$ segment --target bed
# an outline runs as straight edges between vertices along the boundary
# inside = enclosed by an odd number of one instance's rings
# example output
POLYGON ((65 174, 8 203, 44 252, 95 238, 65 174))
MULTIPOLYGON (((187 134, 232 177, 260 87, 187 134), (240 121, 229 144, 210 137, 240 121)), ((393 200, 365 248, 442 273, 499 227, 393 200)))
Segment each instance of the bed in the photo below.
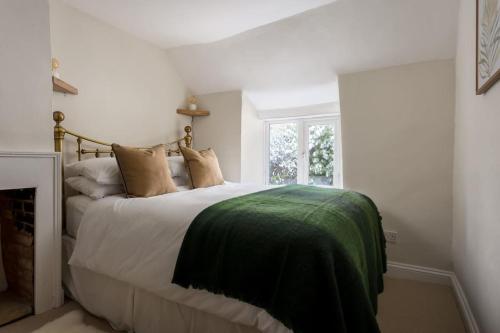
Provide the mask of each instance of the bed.
MULTIPOLYGON (((300 326, 285 304, 301 298, 291 291, 294 285, 282 287, 291 295, 270 295, 273 304, 241 287, 258 285, 267 290, 265 285, 276 266, 272 258, 280 262, 283 256, 265 245, 274 246, 271 238, 255 249, 238 248, 242 242, 258 243, 262 237, 257 234, 256 238, 241 232, 234 234, 231 254, 219 271, 212 270, 215 276, 224 274, 235 288, 225 290, 219 285, 220 279, 210 279, 208 272, 220 264, 210 261, 216 257, 211 253, 213 246, 198 239, 212 233, 210 216, 226 216, 226 228, 233 228, 241 222, 235 214, 241 207, 247 207, 246 215, 262 215, 256 209, 279 197, 287 200, 267 206, 268 211, 280 206, 289 212, 295 210, 295 206, 308 207, 323 199, 325 204, 318 204, 317 210, 323 214, 326 203, 344 205, 347 197, 351 196, 377 214, 364 239, 355 240, 361 233, 346 228, 332 230, 332 234, 343 234, 348 247, 357 242, 361 251, 353 257, 357 264, 344 266, 335 256, 335 273, 325 274, 319 269, 306 284, 324 284, 326 294, 329 286, 335 285, 336 297, 345 301, 327 300, 340 309, 334 314, 345 317, 351 316, 349 325, 343 324, 344 318, 329 320, 336 323, 325 331, 354 332, 355 316, 366 319, 365 332, 376 332, 376 296, 383 288, 381 276, 385 270, 385 241, 381 232, 379 213, 369 199, 361 195, 317 191, 308 187, 290 188, 270 188, 266 186, 226 183, 221 185, 197 189, 182 188, 177 192, 149 198, 128 199, 121 195, 110 195, 96 201, 82 195, 66 196, 65 223, 66 234, 63 238, 63 279, 66 293, 92 313, 108 320, 115 329, 141 333, 172 332, 256 332, 271 333, 292 332, 291 327, 311 327, 311 323, 300 326), (266 274, 246 269, 244 261, 251 261, 252 257, 267 257, 271 267, 253 266, 268 270, 266 274), (245 256, 248 251, 250 260, 242 259, 243 263, 229 264, 237 256, 245 256), (325 277, 342 276, 347 285, 325 277), (360 316, 350 310, 363 307, 367 310, 360 316), (372 257, 376 259, 373 263, 364 257, 372 257), (197 262, 195 267, 189 266, 189 262, 197 262), (354 281, 359 277, 362 281, 355 285, 354 281), (269 255, 263 255, 264 248, 269 255), (201 230, 196 231, 193 224, 201 230)), ((62 127, 63 113, 54 113, 55 150, 63 153, 63 141, 67 134, 76 137, 78 160, 87 153, 98 157, 111 152, 106 148, 83 149, 83 141, 106 147, 110 144, 79 135, 62 127)), ((302 248, 308 256, 303 263, 279 269, 287 275, 293 275, 314 261, 308 272, 320 266, 316 261, 324 252, 307 251, 317 245, 308 243, 302 248)), ((286 230, 283 235, 309 234, 308 239, 318 239, 315 243, 328 245, 331 240, 324 237, 325 232, 316 225, 303 228, 302 223, 295 223, 292 232, 286 230)), ((327 318, 329 313, 322 314, 323 307, 313 306, 325 304, 324 309, 332 304, 312 302, 308 308, 307 303, 300 309, 305 317, 316 312, 327 318)), ((187 127, 183 138, 176 140, 172 144, 192 146, 191 128, 187 127)), ((353 213, 344 208, 332 213, 348 222, 344 215, 353 213)), ((276 232, 275 238, 280 238, 282 225, 268 230, 266 234, 276 232)), ((295 328, 296 333, 318 331, 317 327, 313 330, 295 328)), ((280 277, 280 281, 294 281, 298 279, 280 277)), ((169 155, 178 153, 178 148, 168 150, 169 155)), ((323 286, 310 289, 320 294, 323 286)), ((251 223, 258 224, 262 220, 257 217, 251 223)), ((295 215, 300 215, 303 209, 296 209, 295 215)), ((334 258, 326 255, 326 261, 334 258)), ((292 238, 299 241, 306 238, 292 238)))
MULTIPOLYGON (((96 229, 94 223, 105 229, 114 225, 121 230, 132 230, 125 225, 124 215, 129 223, 135 224, 136 214, 140 214, 142 208, 157 210, 158 216, 162 216, 162 209, 170 210, 169 204, 179 206, 179 200, 192 207, 191 214, 203 207, 207 201, 207 196, 214 200, 214 192, 223 192, 219 195, 230 195, 226 189, 212 189, 212 191, 195 191, 203 204, 192 208, 193 194, 185 191, 158 197, 154 200, 138 200, 143 202, 134 202, 121 196, 112 196, 96 201, 82 195, 72 196, 66 200, 67 233, 63 238, 63 262, 68 263, 74 252, 78 237, 86 240, 80 243, 82 250, 77 258, 73 256, 73 261, 81 261, 72 265, 64 265, 63 279, 68 295, 94 314, 107 319, 115 329, 131 331, 139 332, 290 332, 285 327, 262 310, 239 301, 195 290, 186 293, 183 288, 172 285, 173 289, 163 289, 161 276, 168 276, 168 272, 149 271, 149 277, 141 277, 145 268, 134 270, 138 275, 122 276, 118 279, 111 278, 116 272, 110 272, 106 266, 98 268, 94 266, 105 262, 100 260, 90 263, 85 259, 93 256, 88 254, 87 249, 102 258, 102 254, 106 254, 114 262, 129 262, 130 267, 136 267, 138 262, 143 262, 146 270, 150 267, 143 258, 132 261, 127 260, 143 242, 148 233, 143 227, 144 234, 140 235, 137 231, 120 235, 110 232, 106 233, 114 237, 130 239, 120 243, 127 244, 130 251, 110 243, 109 239, 99 242, 100 253, 94 252, 96 244, 89 244, 89 240, 102 233, 102 229, 96 229), (80 228, 84 217, 87 228, 80 228), (101 214, 107 211, 111 216, 104 218, 101 214), (111 223, 105 225, 101 222, 106 219, 111 223), (221 318, 234 318, 233 322, 221 318), (120 220, 119 224, 113 223, 120 220), (81 267, 93 267, 89 269, 81 267)), ((235 184, 226 184, 235 191, 241 191, 241 187, 235 184)), ((150 248, 165 248, 159 244, 149 243, 150 248)), ((157 231, 162 223, 157 219, 156 224, 153 228, 157 231)), ((174 236, 172 230, 164 230, 165 235, 174 236)), ((177 242, 178 248, 180 239, 169 241, 177 242)), ((244 192, 258 189, 249 188, 244 192)), ((120 267, 114 266, 119 272, 120 267)))

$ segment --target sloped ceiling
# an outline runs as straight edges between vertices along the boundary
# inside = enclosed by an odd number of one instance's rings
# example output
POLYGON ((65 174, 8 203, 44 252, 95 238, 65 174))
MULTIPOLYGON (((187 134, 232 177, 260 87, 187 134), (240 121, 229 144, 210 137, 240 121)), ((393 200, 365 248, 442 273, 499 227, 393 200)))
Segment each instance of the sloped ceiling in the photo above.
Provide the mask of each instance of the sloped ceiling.
POLYGON ((102 20, 112 25, 153 43, 163 48, 167 48, 184 45, 214 42, 263 25, 330 3, 336 0, 64 0, 65 3, 102 20))
POLYGON ((340 0, 331 4, 213 43, 183 47, 168 50, 169 55, 192 91, 199 94, 238 89, 243 89, 258 109, 272 109, 333 102, 338 101, 337 74, 438 59, 454 58, 455 53, 457 0, 340 0))
POLYGON ((264 0, 182 0, 63 0, 68 4, 164 48, 192 92, 198 94, 235 90, 243 90, 258 109, 287 108, 338 101, 337 74, 431 60, 453 58, 455 54, 456 26, 458 1, 454 0, 264 0))

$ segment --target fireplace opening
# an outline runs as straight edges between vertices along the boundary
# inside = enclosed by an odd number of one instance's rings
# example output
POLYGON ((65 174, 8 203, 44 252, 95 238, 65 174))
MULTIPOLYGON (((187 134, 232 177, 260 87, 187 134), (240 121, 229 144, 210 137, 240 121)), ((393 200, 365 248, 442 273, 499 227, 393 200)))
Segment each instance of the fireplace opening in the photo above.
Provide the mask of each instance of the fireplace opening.
POLYGON ((24 189, 6 190, 0 191, 0 326, 4 325, 32 314, 34 309, 34 252, 35 188, 26 188, 24 189))

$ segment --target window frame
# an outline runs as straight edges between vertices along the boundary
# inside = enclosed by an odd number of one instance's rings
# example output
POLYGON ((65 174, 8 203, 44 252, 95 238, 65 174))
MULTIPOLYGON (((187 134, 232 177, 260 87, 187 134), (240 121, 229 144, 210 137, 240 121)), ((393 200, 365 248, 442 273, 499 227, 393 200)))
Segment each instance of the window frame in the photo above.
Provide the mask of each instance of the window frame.
POLYGON ((265 120, 265 127, 264 166, 265 176, 265 184, 270 186, 269 182, 270 144, 270 127, 274 124, 293 123, 297 124, 297 140, 298 150, 297 173, 297 184, 308 184, 309 156, 308 142, 309 138, 309 126, 323 124, 333 124, 335 136, 334 154, 337 158, 334 159, 333 185, 330 187, 339 188, 343 188, 342 163, 341 123, 339 114, 336 115, 316 117, 300 117, 265 120))

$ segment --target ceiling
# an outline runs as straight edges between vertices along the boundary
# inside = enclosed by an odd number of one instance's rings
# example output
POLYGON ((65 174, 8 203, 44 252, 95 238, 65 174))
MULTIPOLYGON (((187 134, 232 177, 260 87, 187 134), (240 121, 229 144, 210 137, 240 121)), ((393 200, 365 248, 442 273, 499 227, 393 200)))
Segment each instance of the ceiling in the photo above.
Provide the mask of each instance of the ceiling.
POLYGON ((452 0, 252 0, 63 0, 68 4, 164 48, 190 90, 195 94, 201 94, 242 89, 259 110, 291 108, 307 105, 335 102, 339 101, 337 80, 339 74, 431 60, 455 58, 455 50, 458 1, 452 0))
POLYGON ((237 89, 243 89, 259 110, 268 109, 294 107, 338 101, 338 91, 337 78, 339 74, 431 60, 455 58, 456 24, 458 12, 458 0, 340 0, 333 3, 214 43, 182 47, 168 50, 169 55, 190 89, 196 94, 200 94, 237 89))
POLYGON ((260 26, 274 22, 335 1, 336 0, 64 0, 65 3, 102 20, 112 25, 153 43, 163 48, 167 48, 185 45, 214 42, 260 26))

